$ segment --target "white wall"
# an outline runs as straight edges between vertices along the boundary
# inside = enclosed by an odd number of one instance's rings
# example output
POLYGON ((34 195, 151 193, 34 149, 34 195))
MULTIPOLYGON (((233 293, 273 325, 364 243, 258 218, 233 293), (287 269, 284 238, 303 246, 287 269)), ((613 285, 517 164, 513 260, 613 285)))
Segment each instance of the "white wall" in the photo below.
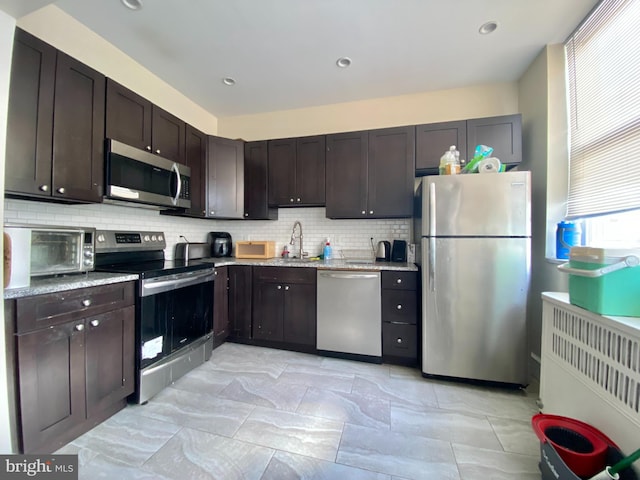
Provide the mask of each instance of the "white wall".
MULTIPOLYGON (((561 219, 566 198, 566 185, 568 162, 566 100, 564 84, 564 57, 562 45, 551 45, 544 48, 519 80, 519 105, 523 118, 523 168, 532 171, 532 274, 527 316, 529 351, 539 358, 541 341, 542 309, 541 291, 567 291, 567 280, 547 258, 555 256, 554 239, 555 223, 561 219)), ((530 360, 530 375, 539 379, 539 364, 537 360, 530 360)))
MULTIPOLYGON (((4 187, 4 177, 7 109, 8 103, 9 78, 15 20, 0 10, 0 186, 4 187)), ((6 347, 4 309, 0 309, 0 318, 2 327, 0 329, 0 453, 13 453, 11 440, 9 399, 7 377, 8 367, 12 363, 7 360, 6 347)), ((0 204, 0 213, 3 213, 4 204, 0 204)), ((4 286, 3 278, 0 278, 0 282, 4 286)), ((4 196, 4 188, 2 188, 2 196, 4 196)), ((2 246, 2 239, 0 239, 0 246, 2 246)))
POLYGON ((518 85, 514 82, 474 86, 463 88, 426 92, 418 94, 375 99, 316 107, 223 118, 219 119, 219 135, 230 138, 242 138, 246 140, 260 140, 319 134, 342 132, 466 119, 518 113, 518 85))

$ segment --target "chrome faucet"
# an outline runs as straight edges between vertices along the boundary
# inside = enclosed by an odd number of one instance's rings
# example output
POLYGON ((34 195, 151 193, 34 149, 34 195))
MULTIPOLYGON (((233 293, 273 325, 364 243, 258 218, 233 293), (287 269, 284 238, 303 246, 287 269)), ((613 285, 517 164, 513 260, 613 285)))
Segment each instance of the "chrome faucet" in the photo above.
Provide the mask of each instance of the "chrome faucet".
POLYGON ((296 227, 299 227, 299 258, 301 259, 308 255, 308 252, 304 252, 303 247, 303 237, 302 226, 300 221, 295 221, 292 232, 291 237, 290 244, 295 246, 295 239, 296 227))

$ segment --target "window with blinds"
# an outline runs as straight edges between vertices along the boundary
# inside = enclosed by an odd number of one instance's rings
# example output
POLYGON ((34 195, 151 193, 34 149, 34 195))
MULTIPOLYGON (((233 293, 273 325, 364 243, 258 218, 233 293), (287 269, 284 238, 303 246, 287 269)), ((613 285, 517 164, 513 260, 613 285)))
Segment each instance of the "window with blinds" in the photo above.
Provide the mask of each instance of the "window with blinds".
POLYGON ((570 106, 570 151, 569 192, 567 210, 567 218, 577 218, 621 212, 640 208, 640 27, 640 0, 603 0, 565 43, 570 106))

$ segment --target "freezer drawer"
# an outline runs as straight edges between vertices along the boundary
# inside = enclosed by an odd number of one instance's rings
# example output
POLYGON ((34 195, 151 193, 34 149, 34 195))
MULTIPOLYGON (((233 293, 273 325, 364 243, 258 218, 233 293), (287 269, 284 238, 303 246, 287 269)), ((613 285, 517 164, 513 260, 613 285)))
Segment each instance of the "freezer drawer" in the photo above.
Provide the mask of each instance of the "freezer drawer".
POLYGON ((519 384, 526 384, 526 310, 530 270, 530 238, 424 238, 422 242, 423 255, 422 338, 422 370, 427 374, 519 384))

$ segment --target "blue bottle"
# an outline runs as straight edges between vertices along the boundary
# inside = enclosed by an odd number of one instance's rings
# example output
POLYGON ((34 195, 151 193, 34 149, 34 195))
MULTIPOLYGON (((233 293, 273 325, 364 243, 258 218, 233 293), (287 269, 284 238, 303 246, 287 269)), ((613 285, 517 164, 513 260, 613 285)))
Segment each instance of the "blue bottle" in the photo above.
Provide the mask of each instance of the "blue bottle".
POLYGON ((323 260, 326 262, 330 260, 331 260, 332 254, 332 248, 330 244, 330 241, 327 237, 326 243, 323 249, 323 260))
POLYGON ((569 259, 570 249, 573 246, 577 246, 581 244, 581 230, 580 225, 573 222, 562 221, 557 224, 556 235, 556 258, 561 259, 569 259))

